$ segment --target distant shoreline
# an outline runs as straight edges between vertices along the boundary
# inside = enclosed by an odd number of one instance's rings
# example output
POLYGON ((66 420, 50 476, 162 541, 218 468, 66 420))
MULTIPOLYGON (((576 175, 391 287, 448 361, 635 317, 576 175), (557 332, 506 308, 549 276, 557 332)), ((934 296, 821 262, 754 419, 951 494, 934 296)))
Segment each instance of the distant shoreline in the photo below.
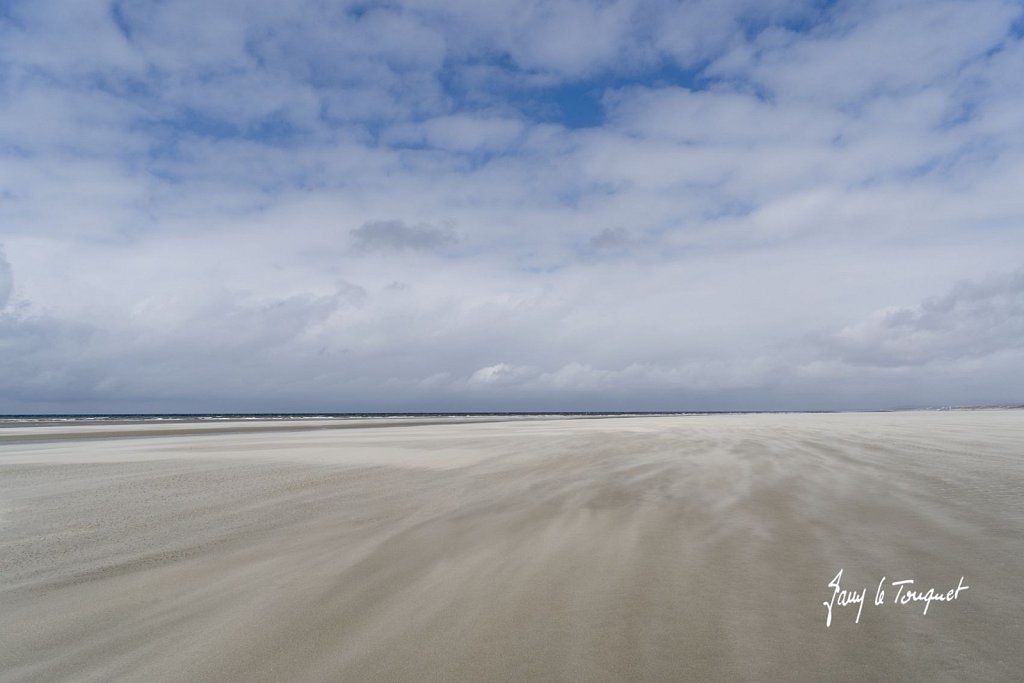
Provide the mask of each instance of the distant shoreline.
POLYGON ((199 413, 72 413, 0 414, 0 428, 27 425, 41 426, 49 424, 62 425, 78 423, 131 424, 152 424, 210 422, 384 419, 419 419, 484 418, 507 419, 542 418, 590 418, 613 417, 742 415, 871 413, 994 410, 1011 410, 1024 409, 1024 404, 1003 405, 899 407, 895 408, 798 410, 709 410, 649 411, 463 411, 441 412, 309 412, 199 413))
POLYGON ((658 417, 698 417, 760 415, 823 415, 1000 410, 1017 410, 1023 406, 993 406, 894 410, 837 411, 718 411, 690 412, 547 412, 515 413, 352 413, 320 414, 306 413, 194 414, 46 415, 0 416, 0 445, 167 437, 200 436, 408 427, 422 427, 511 422, 658 417))

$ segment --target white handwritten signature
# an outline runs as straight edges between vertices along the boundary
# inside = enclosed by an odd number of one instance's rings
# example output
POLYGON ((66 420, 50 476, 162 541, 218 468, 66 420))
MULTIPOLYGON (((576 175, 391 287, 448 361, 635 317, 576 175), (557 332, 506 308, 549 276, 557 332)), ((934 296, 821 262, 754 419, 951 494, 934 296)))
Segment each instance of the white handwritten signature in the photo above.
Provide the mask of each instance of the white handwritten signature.
MULTIPOLYGON (((934 587, 924 591, 912 587, 916 582, 912 579, 905 579, 897 581, 892 581, 888 584, 897 589, 890 604, 903 605, 913 602, 924 602, 923 614, 927 615, 929 607, 933 601, 948 602, 958 599, 960 592, 970 588, 965 583, 962 575, 956 588, 938 592, 934 587)), ((857 606, 857 613, 855 623, 859 622, 866 599, 867 587, 859 590, 842 588, 841 583, 844 569, 840 569, 834 578, 827 584, 833 591, 830 600, 822 603, 827 610, 826 627, 830 627, 834 607, 842 607, 857 606)), ((875 606, 884 605, 886 596, 885 588, 887 577, 883 576, 877 585, 874 601, 875 606)))

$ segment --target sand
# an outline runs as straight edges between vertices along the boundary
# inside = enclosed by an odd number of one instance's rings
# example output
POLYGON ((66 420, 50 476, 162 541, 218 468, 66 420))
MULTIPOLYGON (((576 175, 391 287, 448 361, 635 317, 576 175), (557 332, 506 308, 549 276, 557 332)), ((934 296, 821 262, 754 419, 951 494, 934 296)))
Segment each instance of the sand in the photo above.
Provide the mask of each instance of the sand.
POLYGON ((340 681, 1019 680, 1024 667, 1024 410, 814 415, 727 415, 493 422, 371 421, 354 429, 336 422, 137 425, 0 428, 0 681, 340 681), (932 588, 943 596, 960 585, 970 586, 948 601, 893 603, 897 589, 932 588), (842 568, 842 596, 828 585, 842 568), (864 590, 866 604, 839 604, 864 590), (886 595, 874 605, 879 581, 886 595))

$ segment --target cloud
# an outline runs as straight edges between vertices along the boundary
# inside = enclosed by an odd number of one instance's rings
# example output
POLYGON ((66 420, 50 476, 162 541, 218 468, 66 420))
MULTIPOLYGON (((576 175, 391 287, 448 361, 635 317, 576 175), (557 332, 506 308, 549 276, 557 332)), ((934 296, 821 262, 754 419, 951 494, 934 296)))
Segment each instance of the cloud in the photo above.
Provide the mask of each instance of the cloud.
POLYGON ((357 249, 368 251, 411 251, 426 252, 437 251, 457 244, 457 238, 451 227, 436 227, 425 224, 411 226, 399 220, 368 221, 360 227, 351 231, 354 244, 357 249))
POLYGON ((504 117, 488 117, 461 115, 433 118, 417 124, 406 124, 395 127, 386 132, 386 137, 389 142, 402 145, 428 145, 435 148, 457 152, 469 152, 498 151, 506 149, 516 142, 523 133, 524 125, 520 120, 504 117))
POLYGON ((588 243, 591 249, 600 251, 618 249, 623 247, 628 243, 629 239, 627 231, 622 226, 617 226, 613 228, 604 228, 590 239, 588 243))
POLYGON ((930 298, 915 306, 887 308, 877 312, 865 321, 845 327, 821 340, 833 357, 845 363, 858 366, 899 367, 942 364, 963 359, 979 359, 1005 352, 1024 352, 1024 270, 1013 273, 994 275, 980 281, 961 281, 943 296, 930 298))
POLYGON ((1020 317, 1016 274, 1021 269, 1024 165, 1022 41, 1019 3, 996 0, 851 4, 792 1, 423 0, 361 6, 312 0, 202 3, 137 0, 105 3, 9 2, 0 18, 0 306, 6 411, 32 406, 172 409, 467 409, 872 407, 905 401, 1007 399, 1020 317))
POLYGON ((0 399, 0 412, 7 412, 13 408, 32 413, 56 409, 80 401, 94 400, 103 374, 91 349, 102 345, 103 332, 86 323, 78 323, 43 314, 30 315, 20 306, 0 307, 0 384, 5 388, 0 399))
POLYGON ((817 100, 857 107, 867 99, 889 94, 913 92, 954 76, 964 65, 983 57, 1010 37, 1010 26, 1020 15, 1019 3, 995 1, 980 6, 970 2, 953 1, 900 3, 894 6, 869 4, 840 6, 829 23, 822 26, 810 38, 795 32, 767 31, 755 44, 755 55, 749 67, 754 81, 787 98, 817 100))
POLYGON ((490 387, 514 385, 536 373, 531 367, 514 366, 504 363, 499 363, 494 365, 482 367, 471 374, 467 383, 472 386, 486 386, 490 387))
POLYGON ((0 245, 0 312, 4 309, 11 297, 13 290, 13 278, 10 265, 6 258, 2 245, 0 245))
POLYGON ((137 410, 146 405, 164 411, 175 405, 203 410, 238 402, 256 409, 270 396, 287 396, 293 402, 302 392, 323 392, 340 373, 333 355, 348 353, 336 334, 337 326, 349 323, 368 298, 365 289, 342 281, 333 292, 318 296, 308 294, 267 299, 228 294, 183 302, 166 298, 133 306, 133 320, 103 318, 93 312, 89 323, 31 311, 31 307, 0 314, 0 382, 7 388, 0 408, 21 405, 33 413, 59 404, 73 411, 88 410, 90 406, 121 406, 114 410, 137 410), (301 376, 300 390, 292 385, 301 376))

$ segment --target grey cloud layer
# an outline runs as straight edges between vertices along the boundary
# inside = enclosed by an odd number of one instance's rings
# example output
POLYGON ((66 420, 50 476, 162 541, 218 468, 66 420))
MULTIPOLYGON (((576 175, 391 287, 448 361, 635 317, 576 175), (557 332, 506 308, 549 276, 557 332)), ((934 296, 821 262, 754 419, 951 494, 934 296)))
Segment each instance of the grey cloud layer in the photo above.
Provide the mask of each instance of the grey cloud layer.
POLYGON ((0 312, 5 308, 11 296, 13 289, 13 278, 10 266, 6 258, 2 245, 0 245, 0 312))
POLYGON ((428 225, 409 226, 401 221, 393 220, 391 221, 369 221, 351 232, 356 249, 371 251, 375 250, 416 251, 434 251, 455 245, 458 241, 452 228, 440 228, 428 225))
POLYGON ((845 327, 826 341, 844 362, 856 365, 870 365, 887 367, 920 366, 961 359, 980 359, 1003 352, 1024 353, 1024 270, 1011 274, 993 275, 979 282, 961 281, 947 295, 928 299, 916 306, 891 308, 879 312, 863 323, 845 327))

